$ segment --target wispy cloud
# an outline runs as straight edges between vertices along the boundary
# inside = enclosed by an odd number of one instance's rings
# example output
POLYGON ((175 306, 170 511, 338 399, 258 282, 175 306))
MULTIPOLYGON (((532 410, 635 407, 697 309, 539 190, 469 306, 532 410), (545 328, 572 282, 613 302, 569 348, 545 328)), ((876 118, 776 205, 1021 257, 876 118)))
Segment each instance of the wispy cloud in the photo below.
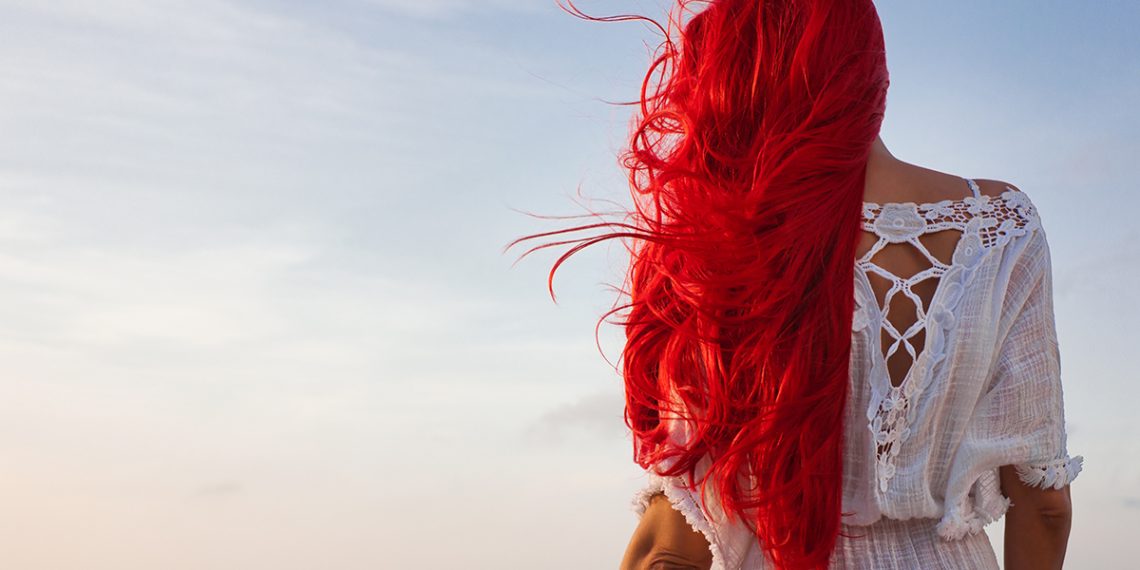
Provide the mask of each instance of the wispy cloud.
POLYGON ((590 434, 608 439, 616 439, 626 435, 628 431, 623 421, 624 400, 619 386, 615 386, 613 390, 593 394, 571 403, 560 406, 545 413, 527 428, 526 438, 531 441, 559 441, 577 431, 584 431, 590 434))

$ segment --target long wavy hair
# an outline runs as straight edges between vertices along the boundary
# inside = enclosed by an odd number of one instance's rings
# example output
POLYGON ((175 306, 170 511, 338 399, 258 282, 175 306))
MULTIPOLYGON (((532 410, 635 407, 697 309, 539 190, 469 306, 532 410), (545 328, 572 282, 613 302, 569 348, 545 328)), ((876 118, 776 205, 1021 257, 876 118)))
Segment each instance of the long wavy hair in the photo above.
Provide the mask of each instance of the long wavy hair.
POLYGON ((788 569, 825 568, 841 529, 844 416, 848 395, 855 260, 868 155, 883 119, 889 81, 881 25, 872 0, 678 0, 664 24, 640 15, 592 17, 570 4, 569 13, 592 21, 646 21, 663 34, 640 90, 637 109, 620 163, 628 172, 633 205, 621 218, 517 238, 507 249, 524 240, 587 231, 593 235, 545 243, 522 254, 553 246, 572 246, 553 263, 547 282, 553 299, 553 275, 568 257, 590 245, 615 238, 626 243, 631 257, 621 295, 630 297, 601 318, 619 314, 627 337, 620 364, 625 386, 625 422, 632 431, 635 462, 664 476, 686 475, 706 500, 710 485, 729 519, 744 521, 777 566, 788 569), (671 436, 669 418, 683 418, 692 430, 685 442, 671 436), (702 478, 695 477, 699 461, 710 460, 702 478))

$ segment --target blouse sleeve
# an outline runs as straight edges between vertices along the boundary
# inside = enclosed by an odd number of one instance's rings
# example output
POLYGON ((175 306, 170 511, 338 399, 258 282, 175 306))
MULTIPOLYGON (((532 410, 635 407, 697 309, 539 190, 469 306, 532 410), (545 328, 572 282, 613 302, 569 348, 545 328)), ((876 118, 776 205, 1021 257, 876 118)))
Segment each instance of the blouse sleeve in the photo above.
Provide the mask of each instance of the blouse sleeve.
POLYGON ((947 484, 945 512, 937 530, 944 538, 955 539, 980 531, 981 527, 1004 514, 1011 502, 1001 494, 998 469, 1011 464, 1022 482, 1033 487, 1061 489, 1075 479, 1082 469, 1083 456, 1070 456, 1067 445, 1059 348, 1054 316, 1051 257, 1044 229, 1038 227, 1025 237, 1026 242, 1012 267, 997 332, 997 349, 990 374, 954 459, 947 484))
POLYGON ((1051 255, 1044 231, 1038 227, 1025 254, 1024 272, 1013 274, 1007 298, 1019 303, 1015 316, 1000 345, 992 387, 984 397, 983 409, 990 413, 984 420, 995 427, 994 433, 1011 437, 1005 465, 1013 465, 1021 481, 1035 487, 1060 489, 1071 482, 1081 470, 1083 457, 1069 455, 1067 448, 1060 357, 1054 314, 1051 255))

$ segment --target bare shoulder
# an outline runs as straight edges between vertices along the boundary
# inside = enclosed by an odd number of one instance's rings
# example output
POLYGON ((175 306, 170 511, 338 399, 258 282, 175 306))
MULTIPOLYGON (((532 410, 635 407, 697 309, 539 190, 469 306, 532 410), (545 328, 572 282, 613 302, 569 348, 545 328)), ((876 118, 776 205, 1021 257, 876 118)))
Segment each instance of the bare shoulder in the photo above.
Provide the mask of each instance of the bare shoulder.
POLYGON ((1022 192, 1020 188, 1006 181, 994 179, 975 179, 975 182, 978 184, 981 194, 993 197, 998 197, 1007 190, 1011 189, 1015 191, 1022 192))

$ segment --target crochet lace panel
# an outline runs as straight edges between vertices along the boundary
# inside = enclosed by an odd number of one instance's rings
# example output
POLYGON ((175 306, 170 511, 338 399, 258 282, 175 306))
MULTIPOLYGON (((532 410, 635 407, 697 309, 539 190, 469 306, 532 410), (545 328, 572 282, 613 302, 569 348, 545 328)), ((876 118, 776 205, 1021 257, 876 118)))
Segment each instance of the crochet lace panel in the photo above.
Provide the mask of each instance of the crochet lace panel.
POLYGON ((867 302, 857 294, 856 329, 875 324, 881 330, 872 343, 883 358, 873 358, 872 375, 873 396, 868 412, 869 427, 876 443, 876 467, 880 491, 885 492, 895 471, 895 460, 914 423, 914 402, 925 386, 934 365, 945 357, 948 339, 955 327, 955 309, 982 258, 1014 237, 1028 233, 1039 221, 1033 206, 1023 193, 1008 186, 999 197, 981 194, 975 182, 967 178, 974 195, 960 199, 926 203, 884 203, 864 202, 862 228, 878 236, 877 242, 856 261, 857 268, 865 277, 867 302), (930 266, 908 276, 900 276, 878 264, 874 258, 889 248, 914 248, 930 266), (945 230, 956 230, 960 232, 950 260, 943 260, 933 255, 919 238, 924 235, 945 230), (891 378, 887 364, 901 347, 910 356, 910 365, 902 379, 891 378), (880 307, 870 284, 871 274, 887 279, 891 284, 880 307), (916 285, 926 280, 934 280, 934 290, 928 307, 915 291, 916 285), (906 307, 892 301, 899 292, 913 304, 913 318, 908 311, 904 320, 898 312, 906 307), (921 333, 923 342, 913 341, 921 333), (904 321, 906 326, 895 326, 898 321, 904 321), (890 344, 882 350, 889 337, 890 344))

